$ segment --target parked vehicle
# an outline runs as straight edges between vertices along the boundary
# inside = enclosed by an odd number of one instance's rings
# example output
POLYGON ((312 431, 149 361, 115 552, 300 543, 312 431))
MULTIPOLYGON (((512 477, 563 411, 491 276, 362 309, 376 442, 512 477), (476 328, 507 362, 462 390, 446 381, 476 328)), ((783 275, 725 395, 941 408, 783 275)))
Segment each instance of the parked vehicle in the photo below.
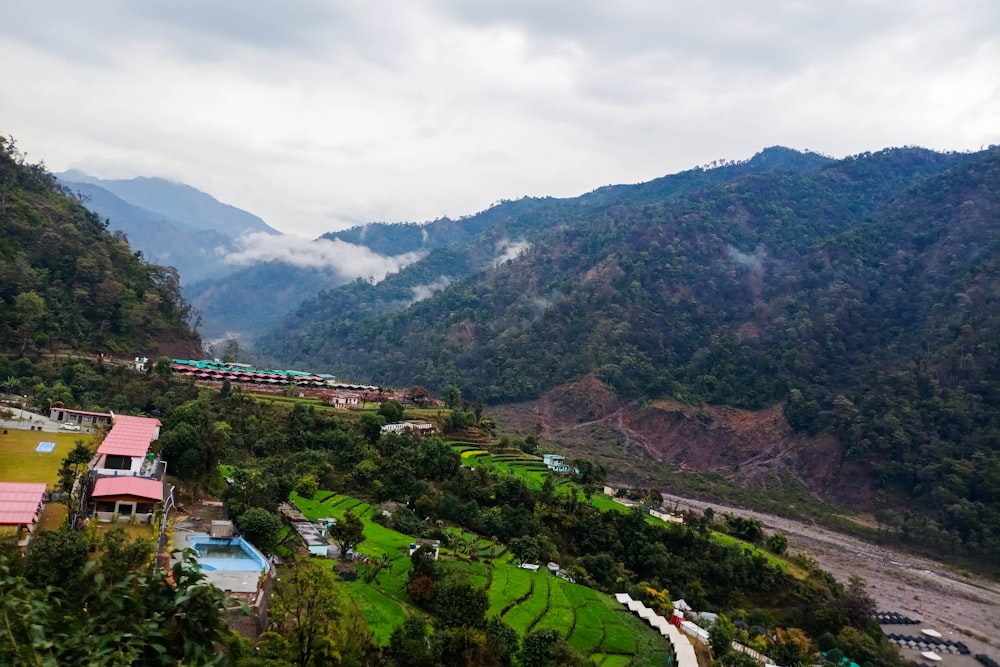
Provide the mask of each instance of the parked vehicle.
POLYGON ((75 431, 81 431, 81 426, 69 422, 65 422, 60 425, 60 428, 64 430, 75 431))

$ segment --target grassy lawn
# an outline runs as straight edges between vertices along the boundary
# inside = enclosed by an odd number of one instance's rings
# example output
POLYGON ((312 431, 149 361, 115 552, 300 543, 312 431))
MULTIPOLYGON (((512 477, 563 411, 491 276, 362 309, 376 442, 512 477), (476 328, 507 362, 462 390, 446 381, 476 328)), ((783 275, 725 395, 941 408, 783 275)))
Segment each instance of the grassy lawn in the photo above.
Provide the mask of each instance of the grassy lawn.
POLYGON ((76 440, 88 440, 89 436, 82 437, 77 433, 54 433, 8 429, 6 434, 0 433, 0 481, 9 482, 45 482, 51 491, 58 482, 58 471, 63 459, 73 447, 76 440), (57 447, 50 453, 39 453, 34 450, 42 441, 55 442, 57 447))

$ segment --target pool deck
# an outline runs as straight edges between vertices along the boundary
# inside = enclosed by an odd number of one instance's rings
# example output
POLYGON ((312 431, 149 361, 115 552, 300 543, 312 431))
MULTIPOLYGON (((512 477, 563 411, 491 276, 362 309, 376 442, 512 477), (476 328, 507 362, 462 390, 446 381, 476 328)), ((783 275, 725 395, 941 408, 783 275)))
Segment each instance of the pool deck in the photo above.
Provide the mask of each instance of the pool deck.
MULTIPOLYGON (((208 581, 225 592, 241 593, 256 593, 262 574, 261 570, 202 570, 208 581)), ((194 544, 190 541, 190 537, 208 537, 207 533, 185 529, 179 526, 175 526, 174 533, 174 549, 184 550, 189 548, 194 549, 194 544)))

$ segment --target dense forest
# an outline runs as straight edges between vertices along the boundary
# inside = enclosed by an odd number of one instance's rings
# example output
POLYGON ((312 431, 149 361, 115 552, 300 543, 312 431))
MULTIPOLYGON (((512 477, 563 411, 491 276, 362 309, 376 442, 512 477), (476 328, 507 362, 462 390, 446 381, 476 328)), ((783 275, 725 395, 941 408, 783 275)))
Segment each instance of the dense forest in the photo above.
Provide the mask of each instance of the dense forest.
POLYGON ((390 384, 454 385, 486 402, 518 401, 592 372, 628 399, 668 397, 692 404, 722 404, 755 409, 781 403, 792 426, 810 435, 833 434, 842 442, 844 459, 868 464, 883 491, 924 511, 899 520, 899 528, 941 548, 1000 555, 1000 433, 997 374, 998 220, 1000 216, 1000 148, 973 154, 943 154, 907 147, 831 162, 813 155, 807 164, 752 170, 736 165, 705 171, 693 188, 665 179, 658 200, 651 185, 636 186, 639 203, 630 202, 625 187, 591 193, 601 204, 570 203, 572 215, 555 206, 551 225, 542 208, 533 207, 536 228, 546 229, 521 256, 485 269, 403 309, 367 310, 351 305, 361 290, 378 293, 380 285, 336 290, 300 310, 283 335, 263 342, 273 354, 309 356, 340 374, 390 384), (342 318, 323 311, 323 302, 345 309, 342 318))
POLYGON ((191 313, 181 294, 177 273, 173 269, 150 264, 131 249, 125 237, 111 235, 105 223, 66 193, 42 164, 29 164, 12 139, 0 138, 0 348, 22 354, 64 349, 125 355, 149 352, 166 340, 176 349, 197 350, 200 346, 187 322, 191 313))

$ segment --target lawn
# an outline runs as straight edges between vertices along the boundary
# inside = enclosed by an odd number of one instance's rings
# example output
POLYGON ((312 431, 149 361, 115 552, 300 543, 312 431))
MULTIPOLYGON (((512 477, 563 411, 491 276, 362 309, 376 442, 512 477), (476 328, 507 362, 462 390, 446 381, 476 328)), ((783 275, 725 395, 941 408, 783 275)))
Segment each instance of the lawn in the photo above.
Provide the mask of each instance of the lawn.
POLYGON ((45 482, 51 491, 58 482, 58 471, 63 459, 73 447, 77 440, 90 438, 76 433, 56 433, 9 429, 4 433, 0 432, 0 482, 45 482), (42 441, 55 442, 56 446, 52 453, 39 453, 34 450, 42 441))

